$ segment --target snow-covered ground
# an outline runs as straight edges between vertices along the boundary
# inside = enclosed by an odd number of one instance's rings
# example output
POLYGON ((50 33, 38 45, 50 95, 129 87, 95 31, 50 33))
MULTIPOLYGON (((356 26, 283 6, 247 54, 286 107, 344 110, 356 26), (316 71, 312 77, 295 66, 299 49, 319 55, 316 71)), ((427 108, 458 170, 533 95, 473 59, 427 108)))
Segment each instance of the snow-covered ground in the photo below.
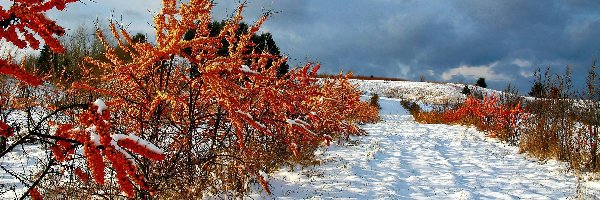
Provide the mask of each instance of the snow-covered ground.
MULTIPOLYGON (((518 152, 518 148, 485 137, 483 133, 471 127, 460 126, 420 124, 415 122, 408 112, 400 106, 398 97, 430 103, 447 99, 460 98, 462 85, 407 82, 356 81, 361 89, 368 94, 378 93, 382 96, 390 91, 403 91, 393 98, 380 98, 382 122, 362 126, 369 134, 365 136, 352 137, 350 142, 345 142, 326 147, 317 152, 321 165, 292 169, 284 168, 268 175, 273 194, 269 196, 256 184, 249 198, 256 199, 503 199, 600 199, 600 181, 592 175, 578 175, 568 170, 565 164, 554 161, 541 162, 518 152)), ((26 149, 12 153, 1 160, 3 167, 17 171, 27 171, 35 166, 32 158, 44 156, 44 152, 26 149), (25 152, 31 152, 28 156, 23 156, 25 152)), ((3 194, 0 199, 12 199, 24 189, 16 180, 4 172, 0 177, 0 184, 16 185, 17 194, 10 192, 3 194)))
MULTIPOLYGON (((384 97, 403 99, 408 100, 422 104, 435 104, 442 105, 448 103, 456 103, 466 99, 466 95, 461 93, 465 86, 464 84, 450 83, 415 82, 407 81, 396 81, 374 80, 361 80, 351 79, 351 83, 356 84, 360 90, 364 91, 367 95, 377 94, 384 97)), ((469 85, 469 87, 472 92, 476 92, 487 95, 500 95, 504 92, 469 85)))
MULTIPOLYGON (((330 146, 318 152, 317 158, 321 161, 321 165, 293 169, 285 168, 271 174, 269 179, 273 195, 269 196, 258 188, 250 197, 255 199, 443 199, 600 199, 600 182, 578 176, 564 164, 556 161, 539 161, 518 152, 518 147, 506 145, 496 140, 485 137, 484 133, 471 127, 437 124, 418 124, 407 111, 402 108, 397 98, 380 98, 382 122, 362 126, 368 132, 367 136, 353 137, 351 142, 330 146)), ((438 99, 460 98, 461 86, 453 84, 441 84, 408 82, 356 81, 361 89, 368 93, 385 94, 390 91, 398 90, 407 91, 400 97, 414 100, 419 99, 434 102, 438 99)))
POLYGON ((0 159, 1 166, 0 173, 0 199, 18 199, 22 194, 26 192, 27 186, 21 183, 20 179, 26 180, 27 179, 31 179, 31 175, 43 168, 40 164, 40 159, 44 159, 46 155, 44 151, 42 151, 39 145, 24 145, 16 147, 14 151, 8 153, 0 159), (17 175, 17 178, 13 175, 17 175))
POLYGON ((397 98, 420 102, 421 103, 432 103, 437 104, 452 103, 467 97, 460 93, 465 86, 461 84, 447 83, 442 84, 438 83, 421 82, 399 81, 369 80, 358 80, 354 79, 350 81, 357 85, 359 89, 370 95, 375 94, 384 97, 397 98))
POLYGON ((263 192, 255 192, 251 197, 255 199, 271 198, 282 199, 336 199, 341 198, 364 199, 559 199, 583 197, 587 199, 593 198, 600 194, 593 182, 579 183, 577 177, 562 164, 553 160, 543 163, 519 153, 517 147, 509 146, 485 137, 483 133, 470 127, 459 126, 418 124, 400 105, 397 99, 381 98, 380 103, 383 108, 381 114, 382 122, 362 126, 370 135, 359 137, 354 137, 352 142, 339 145, 333 145, 319 152, 320 165, 294 169, 282 169, 270 175, 270 180, 272 195, 268 196, 263 192))

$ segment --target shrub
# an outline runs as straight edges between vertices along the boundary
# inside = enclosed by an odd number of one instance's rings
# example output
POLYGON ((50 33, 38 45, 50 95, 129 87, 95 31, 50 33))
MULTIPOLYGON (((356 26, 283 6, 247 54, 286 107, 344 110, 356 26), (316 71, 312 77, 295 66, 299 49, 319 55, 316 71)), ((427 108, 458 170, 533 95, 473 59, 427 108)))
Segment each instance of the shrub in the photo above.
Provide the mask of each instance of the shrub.
POLYGON ((469 85, 465 85, 462 90, 461 93, 467 95, 471 95, 471 91, 469 87, 467 86, 469 85))
MULTIPOLYGON (((513 106, 502 104, 497 97, 493 96, 483 98, 483 100, 479 100, 469 96, 465 101, 455 107, 447 106, 427 112, 416 111, 410 113, 415 117, 416 121, 423 123, 438 123, 453 124, 474 125, 479 129, 488 132, 488 136, 501 139, 515 145, 519 138, 520 133, 519 128, 522 124, 523 120, 528 116, 521 107, 520 103, 513 106)), ((410 108, 414 105, 406 104, 406 107, 410 108)))
POLYGON ((378 94, 373 94, 370 99, 370 101, 369 105, 378 109, 381 109, 381 107, 379 103, 379 98, 378 94))
POLYGON ((422 123, 437 123, 474 125, 479 129, 487 132, 488 136, 495 137, 514 145, 518 145, 521 152, 529 154, 541 159, 556 159, 568 162, 574 169, 596 171, 600 170, 600 148, 597 143, 599 139, 600 121, 600 95, 597 89, 600 82, 596 73, 596 67, 594 62, 587 77, 587 89, 578 98, 572 90, 570 69, 568 68, 564 75, 551 75, 548 67, 542 77, 539 69, 535 72, 534 91, 530 92, 533 96, 544 97, 525 101, 520 97, 516 95, 517 91, 509 86, 500 97, 491 96, 480 99, 469 96, 466 101, 455 106, 447 105, 445 107, 428 112, 422 112, 411 104, 402 102, 409 109, 416 120, 422 123))
MULTIPOLYGON (((263 15, 246 33, 238 34, 244 5, 240 5, 234 17, 227 21, 219 34, 211 35, 209 27, 212 1, 200 0, 183 3, 173 0, 164 0, 162 9, 155 18, 156 42, 152 44, 141 40, 136 41, 124 30, 111 23, 110 32, 116 39, 116 45, 110 45, 100 29, 96 32, 105 50, 103 58, 86 57, 86 65, 81 65, 81 79, 75 81, 69 86, 28 88, 22 104, 10 106, 27 112, 27 132, 16 133, 10 123, 0 122, 2 136, 15 138, 2 153, 0 158, 29 140, 44 144, 39 146, 48 153, 43 169, 34 172, 33 180, 23 180, 30 186, 24 196, 36 197, 42 194, 59 198, 101 198, 113 199, 126 197, 142 199, 163 198, 199 198, 207 194, 244 194, 250 182, 259 182, 268 194, 270 187, 262 174, 271 172, 282 164, 311 162, 315 149, 336 139, 365 133, 356 124, 374 122, 378 119, 378 109, 360 100, 361 94, 348 80, 351 74, 319 81, 315 76, 320 66, 309 64, 278 75, 277 69, 287 60, 266 51, 246 53, 253 45, 250 39, 268 17, 263 15), (226 54, 220 54, 223 39, 229 43, 226 54), (193 37, 184 39, 187 30, 197 30, 193 37)), ((43 80, 26 72, 21 67, 0 61, 0 73, 10 75, 33 86, 40 85, 43 80)), ((49 40, 50 50, 63 49, 49 40)), ((35 24, 43 29, 46 24, 35 24)), ((49 27, 56 31, 63 28, 49 27)), ((0 18, 0 22, 11 19, 0 18)))
MULTIPOLYGON (((600 169, 600 162, 597 142, 598 140, 598 128, 600 124, 598 121, 598 113, 599 107, 596 88, 597 88, 597 79, 595 65, 592 65, 587 78, 587 91, 582 92, 581 100, 576 100, 570 84, 571 77, 569 68, 564 75, 555 74, 551 76, 547 67, 544 79, 538 75, 534 83, 534 87, 542 87, 537 85, 543 85, 543 88, 550 88, 549 92, 543 97, 527 103, 527 109, 531 111, 533 117, 527 120, 528 126, 524 126, 524 133, 519 146, 522 152, 528 153, 542 159, 556 159, 566 161, 575 169, 596 171, 600 169)), ((535 73, 539 74, 539 70, 535 73)))

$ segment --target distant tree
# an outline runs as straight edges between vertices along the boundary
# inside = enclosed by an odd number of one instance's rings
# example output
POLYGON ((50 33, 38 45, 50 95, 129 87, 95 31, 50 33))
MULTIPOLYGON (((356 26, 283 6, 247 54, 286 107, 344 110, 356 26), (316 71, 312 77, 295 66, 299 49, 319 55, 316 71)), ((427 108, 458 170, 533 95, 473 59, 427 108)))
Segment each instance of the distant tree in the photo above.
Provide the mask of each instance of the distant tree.
MULTIPOLYGON (((257 52, 262 52, 264 51, 270 54, 275 55, 281 55, 280 49, 278 47, 275 43, 271 34, 271 33, 266 32, 268 33, 262 33, 258 35, 254 35, 254 37, 252 37, 252 42, 256 44, 256 46, 254 47, 257 52)), ((278 67, 278 76, 282 76, 287 73, 289 69, 289 64, 288 66, 287 62, 278 67)), ((270 67, 272 63, 273 62, 269 62, 268 67, 270 67)))
MULTIPOLYGON (((195 63, 191 63, 190 66, 190 72, 189 76, 192 78, 198 77, 200 74, 198 67, 199 66, 195 63)), ((196 32, 195 30, 188 30, 184 35, 183 39, 184 41, 188 41, 192 40, 195 36, 196 32)), ((186 48, 182 50, 184 54, 185 54, 188 56, 192 56, 192 49, 190 48, 186 48)), ((217 34, 218 33, 214 33, 214 35, 211 28, 211 32, 210 35, 211 37, 215 37, 217 34)), ((210 25, 209 23, 209 27, 212 25, 213 28, 214 26, 212 22, 210 25)), ((221 52, 222 48, 218 50, 221 52)))
POLYGON ((542 77, 541 69, 537 68, 533 75, 535 79, 531 88, 531 90, 528 94, 533 97, 540 98, 546 98, 548 94, 548 90, 550 86, 549 83, 550 79, 549 68, 546 69, 544 77, 542 77))
POLYGON ((476 83, 476 87, 477 86, 484 88, 487 88, 487 85, 485 81, 485 78, 479 78, 476 83))
MULTIPOLYGON (((83 61, 86 56, 90 56, 92 53, 99 54, 101 52, 93 52, 90 48, 91 41, 93 37, 91 37, 89 29, 85 25, 81 25, 66 37, 61 38, 64 44, 65 50, 64 54, 57 55, 60 60, 64 60, 61 72, 62 72, 59 77, 63 80, 68 79, 71 81, 77 79, 81 77, 81 72, 80 65, 85 63, 83 61)), ((94 40, 98 40, 95 37, 94 40)))
POLYGON ((533 97, 539 98, 543 98, 546 97, 547 90, 545 86, 542 82, 536 80, 532 86, 531 90, 528 94, 533 97))
MULTIPOLYGON (((102 59, 106 60, 103 55, 104 50, 101 43, 98 38, 92 35, 84 25, 80 25, 79 27, 69 34, 59 39, 64 44, 62 47, 64 52, 60 53, 53 52, 48 45, 43 45, 38 56, 32 56, 32 59, 36 62, 26 62, 30 67, 33 63, 40 74, 51 75, 54 77, 52 80, 71 82, 80 78, 82 72, 79 65, 88 65, 84 62, 84 58, 89 56, 95 59, 102 59)), ((117 52, 124 54, 122 50, 118 49, 117 52)), ((133 39, 140 36, 136 35, 133 39)))
POLYGON ((142 33, 138 33, 132 37, 132 41, 135 43, 145 43, 147 42, 146 35, 145 35, 142 33))
POLYGON ((61 72, 63 68, 64 67, 60 64, 65 64, 64 56, 58 53, 53 52, 48 45, 43 45, 42 50, 41 48, 40 54, 37 60, 36 65, 38 69, 42 73, 52 73, 56 74, 61 72))
MULTIPOLYGON (((255 44, 253 48, 249 50, 248 54, 254 51, 258 53, 264 52, 272 55, 276 55, 280 56, 282 55, 279 48, 276 44, 273 38, 271 33, 266 32, 266 33, 255 34, 251 37, 251 41, 255 44)), ((221 31, 225 25, 226 21, 214 21, 209 24, 210 36, 217 36, 221 31)), ((236 33, 237 36, 248 33, 249 29, 249 25, 243 22, 239 24, 239 27, 236 33)), ((219 49, 218 54, 225 57, 228 53, 229 43, 224 39, 220 42, 224 45, 219 49)), ((277 71, 278 76, 281 77, 289 71, 289 65, 285 62, 280 65, 277 71)), ((195 30, 189 30, 184 37, 184 40, 193 38, 195 34, 195 30)), ((270 68, 274 60, 269 60, 267 67, 270 68)), ((250 61, 247 62, 250 63, 250 61)))
POLYGON ((49 49, 49 46, 45 45, 41 48, 40 54, 36 62, 36 65, 37 69, 43 72, 47 72, 50 71, 50 66, 52 62, 54 53, 49 49))

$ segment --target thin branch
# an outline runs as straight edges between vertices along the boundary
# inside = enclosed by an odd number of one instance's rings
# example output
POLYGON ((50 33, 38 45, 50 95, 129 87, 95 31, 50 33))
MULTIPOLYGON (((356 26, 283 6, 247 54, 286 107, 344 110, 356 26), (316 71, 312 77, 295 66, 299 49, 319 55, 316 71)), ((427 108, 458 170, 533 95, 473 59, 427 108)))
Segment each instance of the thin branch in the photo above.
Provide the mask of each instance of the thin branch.
POLYGON ((41 137, 54 139, 59 140, 63 140, 76 143, 76 144, 80 144, 78 141, 54 136, 46 135, 36 132, 34 131, 40 129, 42 122, 46 121, 48 119, 52 116, 62 111, 78 107, 84 107, 84 108, 88 107, 88 104, 75 104, 68 106, 59 108, 43 118, 38 122, 35 128, 35 129, 28 131, 28 134, 16 141, 0 153, 0 157, 4 157, 7 153, 12 151, 17 145, 24 143, 26 139, 31 138, 29 137, 33 135, 41 137))
POLYGON ((49 172, 51 168, 55 163, 55 160, 51 158, 50 157, 50 161, 39 177, 34 182, 28 189, 19 199, 20 200, 24 200, 28 195, 29 197, 29 192, 36 187, 47 174, 49 174, 49 172))

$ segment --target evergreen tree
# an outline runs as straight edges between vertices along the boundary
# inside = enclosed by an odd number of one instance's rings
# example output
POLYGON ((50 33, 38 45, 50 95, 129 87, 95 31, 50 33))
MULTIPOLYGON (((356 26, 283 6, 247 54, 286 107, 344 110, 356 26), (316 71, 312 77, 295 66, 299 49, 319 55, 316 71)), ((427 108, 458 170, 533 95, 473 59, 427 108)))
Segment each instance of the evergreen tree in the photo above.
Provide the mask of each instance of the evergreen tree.
MULTIPOLYGON (((252 37, 252 42, 256 44, 255 49, 258 53, 264 51, 270 54, 275 55, 281 55, 281 53, 278 47, 273 39, 271 34, 267 32, 268 33, 263 33, 259 35, 254 35, 256 36, 252 37)), ((289 64, 288 66, 287 62, 281 65, 278 69, 278 76, 282 76, 286 73, 287 73, 289 69, 289 64)), ((271 63, 267 64, 270 68, 271 63)))
MULTIPOLYGON (((190 77, 193 78, 198 77, 200 74, 198 67, 199 66, 195 63, 192 63, 190 67, 190 77)), ((196 31, 194 30, 188 30, 185 34, 183 40, 186 41, 192 40, 195 36, 196 31)), ((182 51, 189 56, 191 56, 192 52, 191 48, 186 48, 182 50, 182 51)), ((212 33, 212 28, 211 30, 211 35, 212 33)))
POLYGON ((41 50, 38 58, 36 62, 36 66, 38 70, 43 73, 47 73, 52 71, 56 72, 59 62, 59 56, 58 54, 51 51, 49 46, 48 45, 44 45, 41 50))
POLYGON ((545 98, 547 93, 544 84, 539 81, 536 81, 532 86, 531 90, 528 94, 533 97, 540 98, 545 98))
MULTIPOLYGON (((255 45, 253 49, 249 50, 248 54, 253 50, 258 53, 265 52, 273 55, 277 55, 281 56, 280 50, 273 39, 272 34, 268 33, 254 34, 251 39, 251 40, 255 45)), ((209 24, 210 36, 214 36, 218 35, 225 25, 225 21, 214 21, 209 24)), ((220 42, 223 44, 221 48, 218 52, 219 55, 226 56, 228 52, 229 43, 224 39, 220 42)), ((277 75, 280 77, 287 73, 289 69, 289 65, 286 62, 279 66, 277 75)), ((249 28, 248 24, 241 22, 238 29, 236 32, 236 35, 240 35, 248 32, 249 28)), ((192 30, 188 31, 184 37, 184 39, 192 39, 196 32, 192 30)), ((269 68, 272 64, 272 61, 268 62, 269 68)))
POLYGON ((547 68, 545 74, 544 78, 542 78, 541 68, 537 68, 535 72, 534 73, 534 77, 535 79, 530 92, 528 94, 533 97, 540 98, 546 98, 548 94, 549 84, 548 85, 550 75, 549 74, 549 68, 547 68))
POLYGON ((479 78, 476 83, 476 87, 477 86, 484 88, 487 88, 487 85, 485 81, 485 78, 479 78))
POLYGON ((138 33, 132 37, 132 41, 135 43, 145 43, 147 42, 146 35, 145 35, 142 33, 138 33))

